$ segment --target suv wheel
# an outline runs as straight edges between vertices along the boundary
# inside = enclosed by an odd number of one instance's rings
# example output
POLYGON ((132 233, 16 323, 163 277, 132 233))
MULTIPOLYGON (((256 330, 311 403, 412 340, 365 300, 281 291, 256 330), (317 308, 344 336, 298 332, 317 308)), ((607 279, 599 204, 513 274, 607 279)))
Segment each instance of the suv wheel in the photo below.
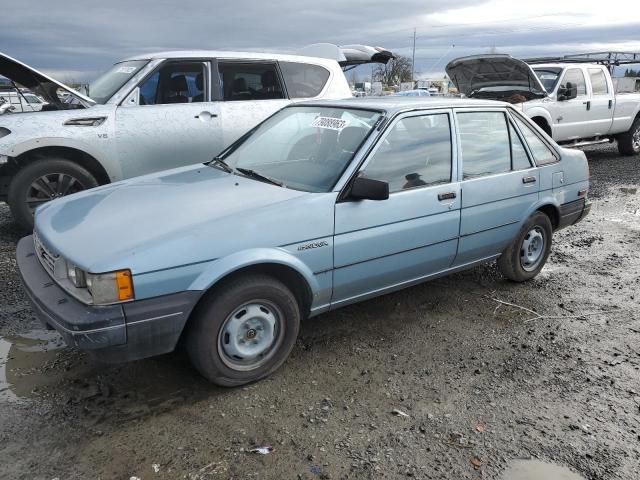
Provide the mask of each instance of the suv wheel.
POLYGON ((54 158, 52 159, 41 159, 27 165, 14 176, 9 187, 8 196, 8 202, 15 220, 21 225, 29 230, 33 229, 33 217, 35 209, 42 204, 60 197, 98 186, 98 182, 93 175, 84 168, 73 162, 65 159, 54 158))
POLYGON ((240 385, 266 377, 282 365, 291 352, 298 334, 301 315, 298 303, 294 295, 285 285, 273 278, 265 275, 252 275, 239 277, 211 292, 195 310, 186 338, 187 350, 192 362, 202 375, 212 382, 227 387, 240 385))
POLYGON ((636 155, 640 154, 640 117, 634 121, 629 131, 619 135, 618 138, 618 148, 620 154, 628 156, 636 155))
POLYGON ((527 220, 514 240, 500 256, 497 263, 500 270, 508 279, 517 282, 524 282, 536 276, 544 266, 550 253, 552 238, 552 225, 547 215, 541 212, 536 212, 527 220))

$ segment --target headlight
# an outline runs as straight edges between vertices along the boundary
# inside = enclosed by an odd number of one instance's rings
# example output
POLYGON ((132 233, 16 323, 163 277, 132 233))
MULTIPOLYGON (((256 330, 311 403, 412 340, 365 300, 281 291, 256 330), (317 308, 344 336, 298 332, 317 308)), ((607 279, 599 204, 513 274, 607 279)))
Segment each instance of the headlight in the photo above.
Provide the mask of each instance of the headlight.
POLYGON ((126 301, 134 299, 133 281, 130 270, 121 270, 119 271, 101 274, 96 274, 86 273, 86 286, 92 297, 94 304, 108 304, 126 301))
POLYGON ((76 288, 82 288, 87 287, 86 277, 85 272, 80 269, 71 263, 67 262, 67 277, 72 283, 76 288))

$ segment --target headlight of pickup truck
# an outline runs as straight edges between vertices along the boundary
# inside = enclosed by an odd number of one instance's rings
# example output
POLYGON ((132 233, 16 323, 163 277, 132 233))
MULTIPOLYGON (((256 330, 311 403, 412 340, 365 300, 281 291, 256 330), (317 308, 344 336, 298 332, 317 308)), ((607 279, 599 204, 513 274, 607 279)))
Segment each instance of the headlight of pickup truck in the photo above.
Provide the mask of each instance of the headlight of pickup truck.
POLYGON ((93 299, 93 304, 109 304, 127 301, 134 299, 133 282, 130 270, 121 270, 114 272, 99 274, 85 273, 86 286, 93 299))

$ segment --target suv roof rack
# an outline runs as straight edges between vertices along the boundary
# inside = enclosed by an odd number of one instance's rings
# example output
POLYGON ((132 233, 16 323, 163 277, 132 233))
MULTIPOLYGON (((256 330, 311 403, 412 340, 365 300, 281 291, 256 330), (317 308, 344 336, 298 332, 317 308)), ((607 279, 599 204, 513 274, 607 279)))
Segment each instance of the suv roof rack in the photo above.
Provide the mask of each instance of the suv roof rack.
POLYGON ((607 66, 610 70, 614 67, 631 64, 640 64, 640 53, 634 52, 618 52, 612 51, 610 52, 597 52, 577 54, 573 54, 557 57, 538 57, 521 59, 526 63, 530 64, 549 63, 557 62, 560 63, 593 63, 607 66))

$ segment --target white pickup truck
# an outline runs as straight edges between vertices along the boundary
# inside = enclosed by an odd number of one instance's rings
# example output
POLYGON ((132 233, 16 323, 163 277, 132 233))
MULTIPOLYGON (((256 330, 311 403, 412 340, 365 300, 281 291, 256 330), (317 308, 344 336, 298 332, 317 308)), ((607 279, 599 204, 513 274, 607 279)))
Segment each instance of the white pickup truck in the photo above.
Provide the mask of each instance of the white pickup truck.
POLYGON ((640 155, 640 93, 615 93, 613 81, 606 66, 592 63, 536 63, 531 65, 505 54, 492 54, 463 57, 453 60, 446 67, 447 73, 462 95, 473 98, 501 100, 520 105, 522 111, 539 125, 546 133, 562 146, 573 147, 617 141, 619 152, 623 155, 640 155))

